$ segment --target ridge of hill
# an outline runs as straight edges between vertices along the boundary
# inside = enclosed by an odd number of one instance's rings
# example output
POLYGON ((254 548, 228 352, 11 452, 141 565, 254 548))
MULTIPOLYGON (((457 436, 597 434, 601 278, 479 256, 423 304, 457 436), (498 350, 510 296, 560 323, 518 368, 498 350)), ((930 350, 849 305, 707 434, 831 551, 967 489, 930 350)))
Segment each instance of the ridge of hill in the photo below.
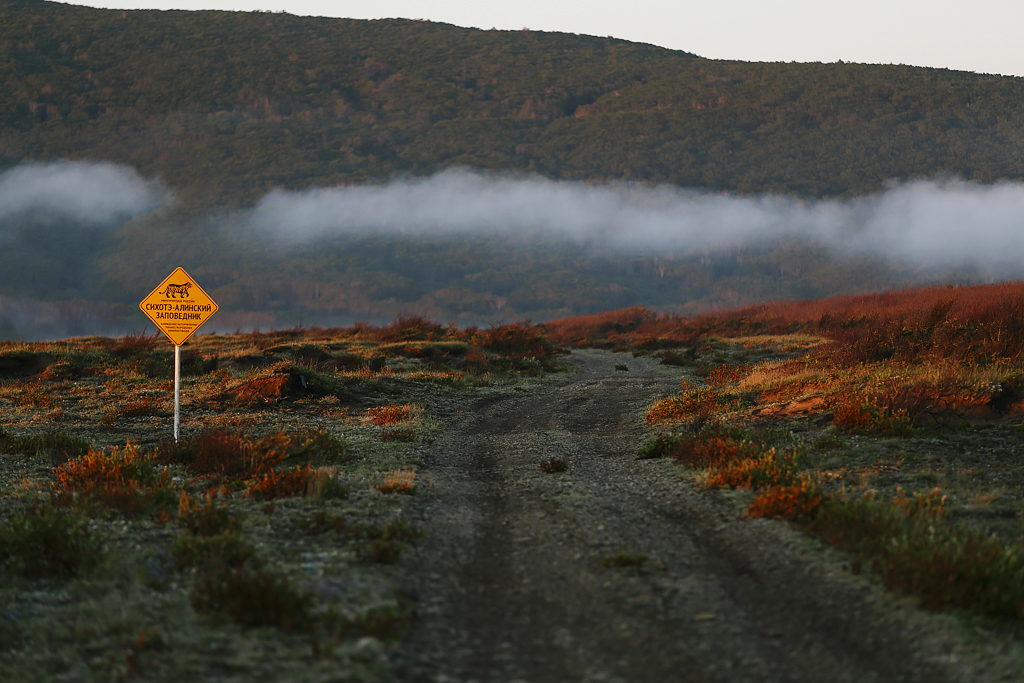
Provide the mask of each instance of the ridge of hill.
POLYGON ((1024 357, 1024 329, 1020 312, 1024 303, 1024 281, 1013 281, 965 286, 930 286, 893 289, 867 294, 833 296, 801 301, 784 300, 727 308, 696 315, 661 314, 637 307, 548 321, 538 326, 553 344, 580 348, 639 349, 646 351, 692 345, 717 337, 735 338, 752 336, 803 335, 821 336, 844 343, 856 342, 883 361, 901 349, 910 357, 927 349, 940 355, 975 354, 975 361, 987 363, 1024 357), (936 333, 940 323, 951 325, 946 336, 936 333), (998 353, 983 354, 983 347, 998 347, 998 353))
POLYGON ((723 62, 619 39, 530 31, 485 31, 423 21, 334 19, 263 13, 104 10, 32 0, 0 0, 0 168, 26 160, 109 159, 164 179, 187 206, 242 205, 256 201, 268 188, 372 182, 403 174, 422 175, 453 166, 517 170, 557 178, 637 180, 743 192, 779 192, 821 197, 857 195, 877 190, 889 179, 950 174, 983 181, 1024 177, 1024 79, 908 66, 723 62))

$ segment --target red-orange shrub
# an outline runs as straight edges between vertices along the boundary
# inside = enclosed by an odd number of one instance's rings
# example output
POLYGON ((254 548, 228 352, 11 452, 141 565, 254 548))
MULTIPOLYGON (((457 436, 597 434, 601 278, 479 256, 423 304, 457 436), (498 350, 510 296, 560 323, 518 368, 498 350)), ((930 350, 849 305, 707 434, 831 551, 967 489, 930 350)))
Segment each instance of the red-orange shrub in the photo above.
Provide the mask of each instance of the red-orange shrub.
POLYGON ((41 382, 38 381, 27 385, 17 400, 19 405, 49 409, 53 407, 52 392, 42 386, 41 382))
POLYGON ((477 332, 471 340, 476 345, 499 353, 511 359, 516 360, 531 358, 539 360, 556 354, 556 348, 546 338, 541 328, 531 325, 528 321, 513 324, 503 325, 486 330, 477 332))
POLYGON ((565 345, 585 345, 599 347, 624 346, 649 349, 694 346, 699 340, 714 335, 725 337, 773 334, 817 333, 840 341, 812 351, 813 356, 838 365, 896 358, 915 363, 926 357, 959 360, 1021 359, 1024 355, 1024 285, 1021 281, 959 288, 929 287, 871 294, 792 302, 784 301, 691 316, 652 314, 643 309, 631 309, 551 321, 541 325, 553 343, 565 345))
POLYGON ((755 445, 745 441, 738 441, 730 437, 694 437, 679 441, 666 451, 666 455, 673 458, 678 462, 693 467, 717 467, 729 462, 752 458, 758 456, 759 450, 755 445))
POLYGON ((868 433, 874 425, 877 417, 876 412, 862 400, 847 399, 838 401, 833 408, 833 422, 835 426, 845 431, 857 433, 868 433))
POLYGON ((912 427, 912 420, 905 410, 899 409, 893 411, 879 405, 874 397, 858 395, 839 397, 833 404, 833 424, 840 429, 853 433, 869 434, 877 436, 905 436, 910 434, 912 427))
POLYGON ((177 443, 167 441, 157 449, 157 459, 168 464, 182 464, 191 475, 224 478, 236 478, 247 479, 265 474, 287 457, 293 444, 290 435, 284 432, 276 432, 257 440, 248 437, 243 432, 224 429, 212 429, 184 439, 177 443))
POLYGON ((793 520, 811 517, 815 513, 822 503, 822 494, 812 485, 806 482, 802 482, 789 486, 773 486, 761 492, 751 503, 747 511, 748 517, 755 517, 778 518, 786 520, 793 520))
POLYGON ((387 405, 372 407, 366 410, 367 417, 377 426, 385 426, 407 421, 411 418, 413 407, 411 404, 393 405, 387 405))
POLYGON ((171 477, 165 468, 158 472, 153 457, 141 455, 135 446, 128 445, 107 452, 90 450, 87 454, 63 464, 53 470, 56 480, 52 485, 54 503, 64 506, 78 504, 96 504, 130 514, 136 514, 161 504, 166 505, 172 503, 171 477))
POLYGON ((374 331, 366 330, 374 338, 379 341, 386 342, 419 341, 434 341, 441 340, 450 335, 453 330, 418 316, 401 316, 389 325, 374 331))
POLYGON ((190 533, 205 537, 209 537, 240 530, 240 521, 231 515, 223 501, 218 507, 213 494, 207 494, 205 504, 201 505, 184 491, 179 494, 179 509, 178 526, 190 533))
POLYGON ((561 319, 539 325, 554 343, 562 345, 591 346, 634 331, 651 315, 645 307, 638 306, 616 311, 561 319))
POLYGON ((757 489, 788 484, 792 481, 794 468, 790 459, 778 457, 773 448, 761 456, 725 462, 711 470, 703 485, 709 488, 738 488, 757 489))
POLYGON ((302 496, 306 494, 311 478, 317 473, 308 465, 304 467, 299 467, 279 473, 272 469, 264 475, 262 479, 250 487, 248 491, 249 496, 257 499, 270 500, 277 498, 302 496))
POLYGON ((714 368, 710 371, 706 379, 707 384, 714 388, 718 388, 738 382, 751 371, 749 364, 740 366, 721 365, 714 368))
POLYGON ((699 389, 687 392, 679 396, 662 400, 648 410, 645 417, 646 421, 650 424, 673 420, 679 420, 698 415, 711 413, 724 405, 724 401, 720 395, 709 389, 699 389))

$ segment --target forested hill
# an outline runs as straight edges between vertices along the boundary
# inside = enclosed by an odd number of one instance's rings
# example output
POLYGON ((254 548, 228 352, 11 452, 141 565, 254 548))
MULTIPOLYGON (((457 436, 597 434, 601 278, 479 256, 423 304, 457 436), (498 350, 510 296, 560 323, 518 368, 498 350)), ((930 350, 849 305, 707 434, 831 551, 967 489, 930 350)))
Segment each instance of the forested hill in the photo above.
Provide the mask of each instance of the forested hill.
POLYGON ((102 10, 29 0, 0 0, 0 168, 28 159, 104 159, 131 164, 146 175, 162 177, 188 205, 249 204, 271 187, 377 181, 399 174, 426 174, 448 166, 529 170, 553 178, 622 178, 746 192, 773 191, 815 196, 857 195, 878 189, 886 179, 952 174, 979 180, 1024 177, 1024 79, 901 66, 727 62, 615 39, 540 32, 471 30, 432 22, 399 20, 363 21, 258 13, 102 10))

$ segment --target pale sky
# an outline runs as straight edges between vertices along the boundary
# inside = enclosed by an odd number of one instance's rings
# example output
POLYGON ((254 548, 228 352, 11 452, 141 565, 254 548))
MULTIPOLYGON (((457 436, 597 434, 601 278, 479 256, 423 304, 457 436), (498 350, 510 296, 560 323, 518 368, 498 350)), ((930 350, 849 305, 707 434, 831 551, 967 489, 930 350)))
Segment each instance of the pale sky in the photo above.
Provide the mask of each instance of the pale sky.
POLYGON ((837 61, 905 64, 1024 76, 1024 0, 752 0, 253 0, 94 0, 73 3, 120 9, 208 9, 285 11, 292 14, 358 18, 404 17, 440 21, 468 27, 554 31, 615 37, 688 51, 709 58, 760 61, 837 61))

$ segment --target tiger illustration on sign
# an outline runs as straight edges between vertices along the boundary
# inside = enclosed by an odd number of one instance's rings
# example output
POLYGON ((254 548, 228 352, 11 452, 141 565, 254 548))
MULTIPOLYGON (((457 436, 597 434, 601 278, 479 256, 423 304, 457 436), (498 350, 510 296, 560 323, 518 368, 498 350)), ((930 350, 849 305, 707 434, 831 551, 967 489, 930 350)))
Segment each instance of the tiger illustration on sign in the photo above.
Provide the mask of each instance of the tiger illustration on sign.
POLYGON ((180 295, 183 299, 188 297, 189 293, 189 289, 193 284, 189 282, 182 284, 168 284, 164 291, 158 293, 168 298, 173 298, 177 295, 180 295))

